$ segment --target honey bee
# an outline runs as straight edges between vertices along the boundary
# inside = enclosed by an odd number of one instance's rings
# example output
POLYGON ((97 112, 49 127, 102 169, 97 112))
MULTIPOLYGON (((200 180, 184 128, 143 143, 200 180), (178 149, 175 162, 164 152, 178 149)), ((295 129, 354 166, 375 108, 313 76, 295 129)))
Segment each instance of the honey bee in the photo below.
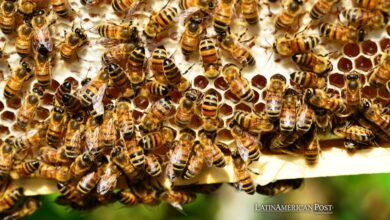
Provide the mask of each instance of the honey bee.
POLYGON ((260 157, 260 151, 261 145, 260 147, 260 142, 255 139, 255 137, 254 137, 247 132, 243 131, 239 126, 235 125, 231 130, 236 143, 238 152, 241 157, 244 161, 250 160, 251 161, 257 161, 260 157))
POLYGON ((178 142, 175 146, 173 150, 172 154, 170 158, 170 163, 172 164, 173 168, 174 171, 179 172, 183 171, 186 167, 189 160, 193 145, 195 141, 195 134, 192 130, 186 129, 180 132, 180 137, 178 142))
POLYGON ((364 98, 362 98, 362 102, 360 108, 360 110, 365 118, 371 122, 376 125, 388 135, 390 135, 390 119, 386 118, 381 112, 381 111, 378 106, 373 104, 368 100, 364 98))
POLYGON ((243 191, 244 191, 249 194, 252 195, 256 192, 256 187, 245 163, 238 155, 233 155, 234 172, 237 179, 237 183, 236 183, 238 190, 243 191))
POLYGON ((148 150, 152 150, 160 147, 167 143, 172 142, 174 139, 176 135, 176 131, 169 127, 164 127, 160 130, 162 131, 152 132, 150 133, 145 135, 140 139, 138 143, 143 149, 148 150))
POLYGON ((72 10, 72 9, 68 1, 69 0, 51 0, 50 2, 52 6, 53 11, 56 12, 57 15, 61 17, 67 17, 71 14, 72 10))
POLYGON ((310 17, 314 20, 316 20, 320 19, 331 12, 333 6, 341 0, 317 0, 310 10, 310 17))
POLYGON ((47 131, 46 136, 46 140, 49 145, 58 145, 62 138, 62 134, 65 126, 66 118, 65 111, 62 107, 56 106, 55 106, 51 112, 49 118, 49 122, 47 131))
POLYGON ((310 52, 308 53, 299 53, 292 55, 292 60, 302 69, 306 71, 313 72, 320 75, 324 75, 333 70, 333 66, 329 59, 324 56, 318 55, 314 53, 310 52))
POLYGON ((96 6, 103 2, 103 0, 80 0, 80 1, 82 5, 91 6, 96 6))
POLYGON ((157 128, 161 122, 167 118, 171 113, 175 107, 172 105, 171 100, 169 97, 165 97, 160 99, 152 105, 149 111, 142 117, 141 121, 141 125, 143 129, 150 131, 157 129, 157 128))
POLYGON ((375 1, 374 2, 369 0, 357 0, 355 1, 358 7, 373 10, 380 10, 387 13, 390 13, 390 6, 389 2, 385 0, 381 0, 375 1))
POLYGON ((168 58, 168 53, 164 46, 162 45, 154 49, 150 57, 150 68, 154 73, 154 77, 156 80, 157 81, 164 84, 167 84, 167 79, 165 78, 163 66, 165 65, 163 64, 165 59, 168 58))
POLYGON ((257 193, 269 196, 274 196, 282 193, 286 193, 292 190, 297 189, 302 185, 303 181, 303 179, 289 179, 287 180, 278 180, 276 181, 263 186, 259 185, 256 186, 256 191, 257 193))
POLYGON ((208 14, 212 12, 215 7, 215 0, 180 0, 179 3, 179 8, 182 10, 190 9, 192 8, 196 8, 203 12, 203 13, 208 14))
POLYGON ((40 166, 40 162, 35 160, 31 161, 23 162, 14 166, 13 169, 14 170, 17 172, 19 176, 28 176, 38 170, 39 166, 40 166))
POLYGON ((22 105, 17 111, 17 122, 18 126, 22 128, 26 128, 34 118, 36 111, 40 103, 40 96, 44 95, 43 94, 42 91, 36 88, 34 88, 32 93, 31 93, 26 96, 22 105))
POLYGON ((113 63, 115 63, 119 64, 127 60, 128 57, 131 52, 135 48, 135 44, 131 43, 121 43, 119 44, 114 46, 105 51, 102 57, 102 62, 106 65, 113 63))
POLYGON ((65 151, 65 155, 69 158, 75 158, 79 155, 81 154, 82 148, 81 141, 82 139, 82 135, 84 131, 84 126, 81 122, 77 120, 71 119, 68 123, 64 141, 65 151))
POLYGON ((175 120, 176 124, 180 127, 185 127, 189 124, 194 113, 194 106, 197 104, 195 103, 198 98, 198 95, 195 90, 191 90, 186 92, 182 98, 180 99, 178 108, 177 109, 175 116, 175 120))
POLYGON ((359 74, 356 72, 349 72, 351 73, 347 73, 345 83, 345 97, 346 105, 350 107, 357 107, 361 102, 361 83, 359 78, 359 74))
POLYGON ((365 37, 366 34, 364 29, 357 29, 351 26, 345 26, 341 24, 323 23, 319 26, 320 35, 331 40, 337 41, 342 43, 346 43, 350 42, 350 43, 363 41, 365 37))
POLYGON ((308 132, 312 125, 315 115, 314 110, 307 105, 308 104, 303 103, 299 108, 297 116, 296 125, 296 131, 301 133, 305 133, 308 132))
POLYGON ((273 45, 274 52, 282 56, 290 56, 294 54, 299 53, 307 52, 311 50, 320 43, 320 39, 318 36, 302 35, 296 35, 298 36, 290 37, 286 36, 282 37, 279 37, 275 39, 275 43, 273 45))
POLYGON ((242 111, 235 111, 233 116, 234 120, 238 125, 244 129, 254 133, 268 132, 273 130, 274 126, 272 122, 264 115, 258 115, 249 113, 242 111))
POLYGON ((49 87, 51 85, 52 77, 52 71, 51 58, 47 56, 40 53, 37 53, 34 58, 35 62, 35 76, 40 86, 45 89, 49 87))
POLYGON ((203 151, 202 146, 199 141, 195 141, 193 148, 193 151, 190 158, 189 159, 188 164, 186 168, 183 173, 184 173, 183 176, 184 179, 191 179, 199 175, 203 167, 204 161, 203 151))
POLYGON ((125 140, 127 140, 131 139, 135 131, 133 115, 132 117, 132 108, 130 104, 130 103, 123 101, 117 103, 116 108, 117 121, 117 125, 122 136, 125 140))
POLYGON ((331 127, 331 120, 327 110, 323 108, 314 108, 315 116, 315 120, 317 127, 322 129, 325 130, 329 127, 331 127))
POLYGON ((199 134, 199 141, 203 148, 204 161, 208 167, 210 167, 214 166, 220 168, 222 168, 226 166, 226 161, 224 157, 224 155, 220 148, 215 144, 214 145, 214 140, 209 137, 206 132, 203 132, 199 134))
POLYGON ((252 54, 249 48, 242 44, 239 40, 236 35, 229 33, 231 34, 226 34, 221 37, 220 40, 221 41, 220 46, 223 50, 227 51, 231 57, 243 66, 254 66, 256 63, 255 57, 252 54))
POLYGON ((93 165, 93 162, 91 156, 87 153, 89 152, 84 152, 84 153, 77 156, 70 166, 70 172, 73 177, 77 178, 81 177, 87 173, 89 171, 90 171, 93 165))
POLYGON ((39 4, 44 0, 21 0, 19 1, 18 2, 18 10, 22 15, 27 16, 31 16, 36 9, 38 5, 39 4))
POLYGON ((136 169, 132 164, 130 161, 129 155, 128 154, 123 147, 117 146, 113 148, 113 149, 111 152, 112 161, 123 170, 124 173, 129 177, 133 177, 137 175, 138 175, 138 171, 136 169))
POLYGON ((130 23, 122 23, 120 25, 108 22, 107 23, 103 23, 97 26, 97 30, 99 35, 106 38, 113 40, 117 40, 127 42, 137 42, 138 40, 138 29, 130 23))
POLYGON ((92 189, 99 183, 102 173, 103 175, 103 170, 100 168, 99 168, 95 171, 93 171, 87 174, 81 178, 77 184, 77 190, 83 195, 85 195, 92 191, 92 189))
POLYGON ((29 131, 24 133, 20 136, 14 139, 14 145, 17 152, 29 150, 37 147, 41 145, 45 142, 46 138, 47 127, 42 125, 39 125, 34 128, 29 130, 29 131))
POLYGON ((87 149, 88 152, 92 154, 91 155, 97 156, 101 153, 102 149, 99 148, 99 139, 100 127, 98 123, 94 118, 90 117, 89 117, 86 124, 85 129, 85 141, 87 149))
POLYGON ((249 25, 254 25, 258 24, 259 20, 260 20, 259 15, 259 4, 257 0, 240 0, 241 14, 242 12, 243 16, 249 25))
POLYGON ((123 69, 118 65, 113 63, 111 64, 107 64, 105 68, 104 67, 104 71, 108 73, 110 78, 112 81, 114 86, 119 88, 121 89, 125 89, 129 87, 130 85, 130 80, 128 76, 123 69))
POLYGON ((26 23, 24 23, 18 27, 17 32, 17 37, 15 41, 15 46, 16 52, 20 55, 18 56, 25 57, 30 56, 30 55, 32 52, 32 47, 31 42, 33 30, 31 26, 26 23))
POLYGON ((304 150, 303 148, 305 158, 308 165, 315 165, 318 161, 320 150, 320 145, 318 137, 315 133, 316 132, 310 132, 313 133, 309 135, 313 136, 309 139, 311 139, 310 144, 304 145, 304 150))
POLYGON ((28 216, 32 215, 34 212, 38 210, 41 205, 41 202, 36 198, 27 198, 26 201, 24 201, 20 208, 7 215, 4 219, 5 220, 21 219, 28 216))
POLYGON ((370 75, 368 82, 369 80, 370 85, 377 88, 383 86, 389 79, 390 81, 390 70, 389 72, 390 66, 390 47, 388 47, 384 52, 381 57, 380 61, 376 68, 372 71, 371 76, 370 75))
POLYGON ((33 30, 32 44, 34 53, 35 52, 37 52, 44 56, 48 57, 49 55, 53 50, 53 41, 51 35, 50 29, 50 25, 55 24, 53 23, 49 23, 48 17, 45 15, 45 11, 43 10, 39 10, 35 12, 34 11, 34 15, 31 21, 31 23, 33 30))
POLYGON ((138 144, 136 138, 132 138, 132 139, 125 141, 125 148, 126 146, 128 156, 130 160, 130 163, 137 169, 143 168, 145 164, 145 156, 143 148, 138 144))
POLYGON ((10 77, 6 82, 4 90, 4 96, 6 99, 10 99, 19 95, 22 89, 25 82, 32 76, 33 72, 32 68, 30 66, 27 62, 23 61, 21 61, 21 62, 12 73, 10 77))
POLYGON ((176 191, 171 190, 163 192, 160 196, 160 199, 167 202, 168 203, 175 208, 179 210, 183 210, 182 205, 190 203, 194 200, 196 199, 196 194, 192 192, 188 191, 176 191))
POLYGON ((56 180, 60 182, 66 182, 70 180, 71 176, 69 168, 66 166, 62 166, 50 165, 43 163, 41 163, 38 170, 38 176, 43 178, 52 179, 56 180))
POLYGON ((160 202, 160 201, 158 197, 157 192, 155 189, 151 188, 152 189, 147 188, 143 185, 139 184, 135 185, 132 185, 131 188, 132 191, 141 202, 142 203, 146 205, 155 206, 159 204, 160 202))
POLYGON ((223 67, 222 71, 224 79, 226 80, 233 94, 234 94, 242 100, 245 101, 251 101, 254 99, 255 95, 254 91, 251 89, 250 84, 247 79, 242 76, 241 73, 240 69, 234 64, 227 64, 223 67))
POLYGON ((295 90, 291 89, 288 89, 285 93, 283 98, 283 102, 280 115, 280 121, 279 123, 280 131, 288 133, 289 132, 293 132, 294 130, 297 118, 298 103, 299 101, 298 94, 295 90))
POLYGON ((142 88, 140 92, 140 95, 145 97, 149 97, 150 95, 157 96, 164 96, 168 95, 169 91, 169 90, 168 86, 157 81, 153 80, 146 83, 145 84, 142 88))
POLYGON ((279 153, 293 154, 295 153, 290 151, 295 149, 288 149, 287 147, 291 145, 299 138, 298 133, 296 133, 296 132, 289 135, 288 135, 281 133, 274 137, 271 142, 270 147, 269 147, 272 152, 279 153))
POLYGON ((136 90, 138 90, 144 82, 145 78, 145 73, 144 68, 146 56, 145 58, 145 47, 141 46, 139 46, 134 49, 130 54, 128 58, 127 65, 127 74, 131 83, 133 88, 136 90))
POLYGON ((375 144, 375 137, 374 133, 370 130, 361 126, 355 125, 346 125, 348 126, 335 128, 333 131, 337 136, 344 137, 346 141, 344 142, 345 144, 345 148, 350 151, 355 149, 355 145, 360 144, 367 145, 371 145, 375 144))
POLYGON ((62 100, 64 95, 70 93, 72 88, 72 85, 70 81, 64 81, 56 90, 54 97, 55 98, 55 102, 54 104, 58 106, 63 104, 62 100))
POLYGON ((162 171, 161 165, 159 161, 157 156, 156 155, 151 153, 145 156, 145 169, 147 173, 151 176, 155 177, 160 175, 162 171))
POLYGON ((318 89, 306 89, 304 93, 303 98, 306 102, 319 108, 323 108, 333 113, 340 114, 345 113, 346 107, 346 105, 343 99, 333 96, 328 96, 325 91, 318 89))
POLYGON ((182 52, 186 59, 188 59, 194 52, 198 50, 201 36, 204 31, 204 30, 203 26, 202 28, 203 18, 197 15, 193 15, 190 19, 185 25, 185 29, 182 35, 180 43, 182 52))
POLYGON ((112 110, 104 110, 103 122, 100 128, 99 133, 98 145, 100 149, 110 148, 108 149, 110 149, 115 146, 115 141, 117 140, 116 135, 116 124, 115 126, 116 121, 115 112, 112 110))
POLYGON ((200 41, 199 46, 199 53, 201 57, 203 65, 204 71, 204 75, 209 78, 213 79, 219 76, 220 72, 221 64, 222 66, 221 61, 218 49, 217 48, 214 41, 210 38, 209 37, 205 37, 200 41))
POLYGON ((24 190, 22 187, 18 187, 11 190, 6 191, 0 200, 0 212, 2 212, 10 209, 24 197, 24 190))
POLYGON ((327 84, 327 81, 325 77, 321 77, 316 74, 312 72, 308 72, 298 71, 290 74, 290 78, 292 82, 300 88, 315 88, 322 89, 326 88, 327 84))
POLYGON ((108 80, 109 80, 109 75, 105 70, 101 70, 97 75, 96 77, 92 79, 89 83, 85 84, 81 90, 78 95, 81 101, 83 106, 89 106, 98 102, 103 98, 108 80))
POLYGON ((76 187, 75 186, 66 184, 61 182, 57 182, 57 187, 62 196, 68 200, 71 201, 75 202, 81 199, 81 194, 79 193, 78 192, 76 187))
POLYGON ((88 42, 87 36, 84 30, 79 28, 76 28, 75 30, 66 35, 65 39, 60 45, 60 54, 62 58, 66 61, 69 61, 79 57, 78 56, 77 53, 80 48, 89 43, 88 42))
POLYGON ((278 15, 275 20, 275 27, 278 29, 288 29, 292 27, 298 21, 296 20, 300 18, 298 16, 302 14, 304 9, 303 2, 302 0, 288 0, 282 10, 281 14, 278 15))
POLYGON ((127 206, 131 206, 129 207, 136 205, 140 202, 136 195, 132 192, 129 190, 123 191, 125 190, 121 190, 116 194, 119 202, 127 206))
POLYGON ((0 157, 1 158, 0 163, 0 178, 7 177, 13 166, 13 156, 14 152, 13 151, 12 146, 4 142, 1 146, 0 157))
POLYGON ((178 12, 177 8, 173 7, 167 7, 167 5, 165 5, 159 12, 155 13, 155 12, 151 15, 149 20, 147 24, 145 25, 143 33, 149 39, 153 39, 157 38, 158 35, 165 31, 171 26, 175 23, 175 18, 178 12))
POLYGON ((372 131, 375 135, 379 143, 380 142, 386 142, 390 140, 390 135, 388 135, 380 128, 375 124, 369 121, 363 117, 357 118, 360 125, 372 131))
POLYGON ((47 164, 53 164, 51 165, 62 164, 66 164, 70 163, 70 159, 66 156, 65 151, 65 146, 61 146, 60 148, 54 148, 47 146, 45 146, 40 148, 38 154, 38 158, 43 162, 47 164))
POLYGON ((283 94, 284 91, 286 86, 286 81, 285 77, 279 74, 274 74, 276 75, 271 76, 270 82, 267 88, 267 93, 265 99, 266 102, 265 107, 265 112, 269 119, 274 120, 278 119, 281 111, 282 106, 283 94))
POLYGON ((388 20, 388 18, 381 12, 377 10, 369 10, 361 8, 351 8, 349 9, 343 10, 339 15, 339 20, 344 23, 344 24, 353 26, 357 28, 361 28, 360 27, 364 28, 379 29, 385 26, 388 20))
POLYGON ((171 58, 166 58, 163 62, 163 71, 167 81, 168 85, 176 86, 180 84, 182 80, 183 77, 181 72, 171 58))
POLYGON ((115 188, 116 187, 118 178, 122 175, 121 171, 118 169, 114 163, 108 163, 105 167, 103 173, 100 178, 99 182, 97 185, 97 193, 101 195, 104 195, 108 193, 108 192, 112 192, 115 188))
POLYGON ((233 13, 234 8, 235 0, 220 0, 218 2, 214 12, 213 18, 213 22, 214 30, 215 30, 217 34, 222 34, 226 32, 231 24, 234 12, 233 13))
POLYGON ((15 31, 15 16, 17 11, 17 7, 15 1, 13 0, 6 0, 2 2, 0 6, 0 28, 3 33, 7 35, 10 34, 15 31))
POLYGON ((201 105, 201 112, 202 116, 209 118, 214 118, 218 117, 219 107, 219 99, 216 93, 214 92, 207 92, 205 96, 203 98, 201 105))

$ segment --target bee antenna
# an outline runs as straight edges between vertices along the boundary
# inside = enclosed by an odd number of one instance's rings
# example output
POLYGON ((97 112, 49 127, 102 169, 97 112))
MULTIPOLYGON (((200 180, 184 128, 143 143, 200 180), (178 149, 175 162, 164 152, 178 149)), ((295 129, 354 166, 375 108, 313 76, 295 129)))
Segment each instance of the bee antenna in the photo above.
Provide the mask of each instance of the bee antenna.
POLYGON ((186 74, 193 68, 195 64, 193 64, 181 75, 185 75, 186 74))

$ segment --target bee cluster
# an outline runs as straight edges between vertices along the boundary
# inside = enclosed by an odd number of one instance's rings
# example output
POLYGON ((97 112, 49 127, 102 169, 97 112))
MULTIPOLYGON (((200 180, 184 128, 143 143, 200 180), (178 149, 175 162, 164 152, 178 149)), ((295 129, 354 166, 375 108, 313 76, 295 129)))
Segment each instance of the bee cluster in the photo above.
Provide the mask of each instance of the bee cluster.
POLYGON ((300 187, 303 179, 278 181, 265 186, 255 185, 252 175, 262 175, 248 168, 252 162, 261 161, 261 154, 285 154, 304 158, 309 166, 316 166, 321 148, 319 138, 331 134, 344 138, 344 148, 350 153, 388 142, 390 138, 390 38, 366 39, 372 35, 390 35, 390 29, 387 23, 390 4, 385 0, 379 0, 374 3, 368 0, 338 1, 319 0, 315 1, 289 0, 275 3, 253 0, 185 0, 161 2, 149 1, 101 0, 68 1, 64 0, 3 0, 0 6, 0 27, 6 47, 12 47, 12 53, 3 49, 0 54, 3 61, 14 60, 17 56, 17 65, 1 84, 3 90, 0 105, 1 117, 0 178, 4 191, 0 201, 0 216, 11 219, 31 215, 40 205, 38 197, 24 197, 23 188, 7 188, 7 183, 18 178, 42 178, 55 180, 61 196, 55 202, 78 209, 89 209, 117 201, 129 206, 138 204, 157 205, 163 200, 178 208, 194 200, 197 193, 211 193, 223 183, 176 186, 177 179, 191 180, 213 167, 221 169, 232 162, 236 178, 235 187, 249 194, 257 193, 272 195, 300 187), (98 57, 94 52, 96 45, 105 48, 97 71, 88 69, 84 78, 69 69, 73 65, 89 65, 86 59, 98 57), (273 54, 276 58, 272 64, 280 66, 282 73, 266 72, 260 66, 269 64, 273 54), (93 12, 102 10, 120 19, 121 23, 114 23, 93 12), (57 27, 66 24, 72 29, 59 39, 54 33, 57 27), (75 20, 83 23, 98 22, 91 29, 75 28, 75 20), (267 31, 274 40, 272 45, 263 45, 267 31), (239 28, 248 30, 239 36, 233 32, 239 28), (273 25, 271 32, 263 27, 273 25), (81 14, 88 14, 81 21, 81 14), (253 35, 245 41, 245 35, 253 35), (307 26, 299 25, 302 20, 307 26))

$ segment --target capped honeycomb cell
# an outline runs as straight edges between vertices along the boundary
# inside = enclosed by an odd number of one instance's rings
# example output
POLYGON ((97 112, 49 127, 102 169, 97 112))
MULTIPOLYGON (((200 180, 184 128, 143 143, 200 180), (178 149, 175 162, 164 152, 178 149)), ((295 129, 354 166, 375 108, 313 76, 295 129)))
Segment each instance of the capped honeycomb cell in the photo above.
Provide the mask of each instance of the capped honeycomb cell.
POLYGON ((355 68, 360 69, 358 70, 366 71, 370 70, 373 66, 373 65, 370 59, 364 56, 359 56, 355 61, 355 68))
POLYGON ((262 112, 264 110, 265 106, 265 104, 261 102, 259 103, 258 103, 254 106, 255 112, 262 112))
POLYGON ((339 59, 338 64, 338 69, 344 72, 348 72, 352 70, 353 66, 352 61, 350 59, 342 57, 342 58, 339 59))
POLYGON ((388 45, 390 41, 390 38, 384 38, 380 40, 380 46, 382 51, 384 51, 388 45))

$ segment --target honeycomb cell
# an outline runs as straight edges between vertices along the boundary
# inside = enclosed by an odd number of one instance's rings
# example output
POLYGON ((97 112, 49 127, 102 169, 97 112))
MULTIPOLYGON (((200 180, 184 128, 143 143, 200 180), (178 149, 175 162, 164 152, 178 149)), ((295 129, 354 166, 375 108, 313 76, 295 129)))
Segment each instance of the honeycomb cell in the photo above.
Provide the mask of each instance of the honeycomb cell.
POLYGON ((225 98, 232 101, 234 103, 238 103, 240 100, 236 95, 231 92, 231 90, 229 90, 225 92, 224 95, 225 98))
POLYGON ((178 103, 180 99, 182 96, 182 94, 178 91, 171 91, 168 93, 168 97, 169 95, 174 103, 178 103))
POLYGON ((378 94, 381 98, 386 99, 390 99, 390 93, 388 92, 387 91, 385 88, 382 88, 378 89, 378 94))
POLYGON ((229 87, 229 86, 226 81, 225 81, 223 77, 221 77, 217 78, 214 82, 214 86, 218 89, 224 91, 228 89, 229 87))
POLYGON ((366 98, 376 98, 378 94, 377 93, 377 89, 374 88, 370 86, 364 86, 362 89, 362 96, 366 98))
POLYGON ((257 114, 258 113, 263 111, 265 107, 265 104, 261 102, 257 104, 254 106, 254 109, 257 114))
POLYGON ((390 36, 390 26, 387 26, 386 29, 387 34, 390 36))
POLYGON ((193 129, 197 129, 201 126, 203 122, 202 123, 202 118, 196 114, 194 114, 191 118, 191 120, 189 126, 189 127, 193 129))
POLYGON ((133 117, 136 122, 139 122, 143 114, 143 113, 137 110, 134 110, 133 113, 133 117))
POLYGON ((49 117, 50 111, 47 109, 43 107, 38 107, 37 109, 36 116, 38 119, 43 120, 44 120, 49 117))
POLYGON ((384 38, 380 40, 380 46, 382 51, 384 51, 389 43, 390 41, 390 39, 388 38, 384 38))
POLYGON ((338 69, 344 72, 348 72, 352 70, 353 66, 352 61, 346 58, 343 57, 339 59, 338 64, 338 69))
POLYGON ((265 99, 267 94, 267 91, 265 90, 263 90, 262 95, 262 99, 265 99))
POLYGON ((0 101, 0 112, 4 109, 4 105, 3 102, 0 101))
POLYGON ((354 57, 358 56, 360 52, 359 45, 354 43, 347 43, 346 45, 345 43, 343 50, 345 55, 349 57, 354 57))
POLYGON ((364 56, 359 56, 355 61, 355 68, 360 69, 358 70, 366 71, 370 70, 373 66, 372 62, 371 61, 371 60, 364 56))
POLYGON ((10 132, 10 131, 8 127, 1 125, 0 126, 0 137, 3 138, 11 133, 10 132))
POLYGON ((229 141, 233 139, 233 137, 230 131, 231 130, 225 129, 221 129, 221 130, 217 132, 218 138, 221 141, 229 141))
POLYGON ((369 55, 373 55, 377 53, 378 49, 376 43, 370 40, 367 40, 362 43, 362 50, 364 54, 369 55))
POLYGON ((13 112, 9 111, 4 111, 1 115, 1 119, 7 121, 11 121, 11 122, 15 120, 15 114, 13 112))
POLYGON ((334 89, 332 88, 328 88, 327 91, 327 93, 337 97, 340 97, 340 93, 339 90, 334 89))
POLYGON ((243 103, 239 103, 239 104, 235 106, 235 110, 238 111, 242 111, 249 112, 250 114, 251 110, 251 107, 243 103))
POLYGON ((342 88, 343 87, 345 83, 344 80, 344 76, 342 74, 338 73, 332 73, 334 74, 330 74, 329 79, 330 84, 335 86, 339 88, 342 88))
POLYGON ((120 88, 115 87, 111 86, 108 86, 106 89, 106 96, 111 99, 118 99, 120 97, 121 93, 120 88))
POLYGON ((53 102, 54 95, 49 93, 43 93, 45 94, 41 97, 43 98, 41 99, 43 104, 47 105, 51 105, 53 102))
POLYGON ((8 107, 14 109, 18 109, 21 105, 21 99, 19 97, 15 97, 11 99, 8 99, 6 103, 8 107))
POLYGON ((134 104, 137 108, 145 110, 149 106, 149 102, 147 97, 139 96, 137 96, 134 100, 134 104))
POLYGON ((69 77, 67 78, 63 81, 67 81, 71 82, 72 86, 72 89, 77 89, 79 85, 79 84, 78 80, 72 77, 69 77))
POLYGON ((199 75, 195 77, 194 82, 195 87, 202 89, 206 88, 207 87, 209 83, 208 79, 204 76, 203 75, 199 75))
POLYGON ((253 90, 254 93, 254 97, 251 101, 251 103, 257 103, 259 99, 259 93, 257 91, 253 90))
POLYGON ((364 74, 360 74, 359 77, 362 85, 364 85, 366 82, 366 76, 364 74))
POLYGON ((59 82, 53 79, 51 83, 50 90, 52 91, 56 91, 56 90, 59 86, 60 85, 59 82))
POLYGON ((220 111, 222 115, 227 116, 231 115, 233 112, 233 111, 232 107, 224 103, 224 104, 221 105, 219 109, 219 111, 220 111))
POLYGON ((260 89, 262 89, 266 86, 267 82, 267 79, 263 76, 259 74, 255 76, 254 76, 251 81, 253 87, 260 89))

